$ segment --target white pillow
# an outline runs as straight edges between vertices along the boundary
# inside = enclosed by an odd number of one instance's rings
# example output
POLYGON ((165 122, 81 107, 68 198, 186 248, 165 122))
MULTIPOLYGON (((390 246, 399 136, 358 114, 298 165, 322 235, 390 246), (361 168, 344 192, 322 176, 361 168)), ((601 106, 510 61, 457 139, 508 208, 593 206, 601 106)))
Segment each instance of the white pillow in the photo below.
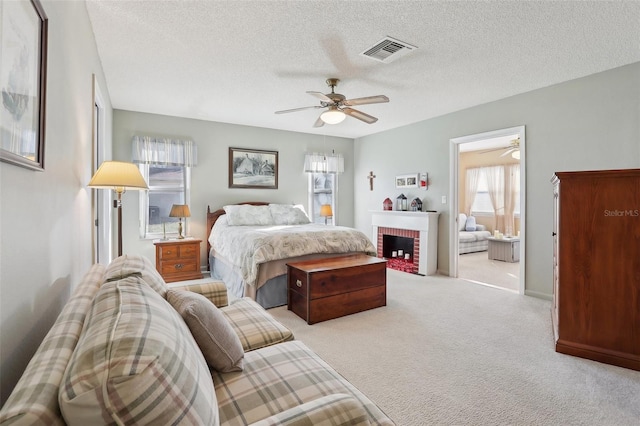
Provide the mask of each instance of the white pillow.
POLYGON ((273 220, 276 225, 292 225, 307 224, 311 222, 302 205, 293 205, 271 204, 269 206, 273 220))
POLYGON ((464 231, 466 226, 467 217, 466 214, 462 213, 459 214, 458 227, 459 231, 464 231))
POLYGON ((223 207, 227 216, 227 223, 231 226, 252 226, 273 225, 274 223, 270 210, 268 206, 238 205, 228 205, 223 207))
POLYGON ((465 230, 471 232, 476 231, 477 229, 476 222, 476 218, 472 216, 469 216, 466 221, 465 230))

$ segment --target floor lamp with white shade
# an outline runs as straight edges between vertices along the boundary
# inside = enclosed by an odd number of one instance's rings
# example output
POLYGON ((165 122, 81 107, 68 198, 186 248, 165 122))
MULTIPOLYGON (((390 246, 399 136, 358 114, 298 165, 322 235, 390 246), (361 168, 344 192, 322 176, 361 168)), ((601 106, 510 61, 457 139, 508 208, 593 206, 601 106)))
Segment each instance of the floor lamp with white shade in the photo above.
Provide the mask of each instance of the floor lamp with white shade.
POLYGON ((115 191, 117 195, 117 200, 114 200, 114 206, 118 211, 118 256, 122 256, 122 194, 127 190, 147 190, 148 186, 138 168, 135 164, 131 163, 115 161, 104 161, 100 166, 87 186, 98 189, 111 189, 115 191))

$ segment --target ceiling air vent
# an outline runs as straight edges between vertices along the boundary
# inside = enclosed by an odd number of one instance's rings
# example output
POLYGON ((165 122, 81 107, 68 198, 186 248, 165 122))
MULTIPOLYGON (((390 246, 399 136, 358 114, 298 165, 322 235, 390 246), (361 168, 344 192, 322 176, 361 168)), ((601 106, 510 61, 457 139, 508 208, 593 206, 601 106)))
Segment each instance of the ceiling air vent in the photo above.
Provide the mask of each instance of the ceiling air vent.
POLYGON ((388 36, 360 54, 362 55, 384 63, 389 63, 417 49, 417 47, 388 36))

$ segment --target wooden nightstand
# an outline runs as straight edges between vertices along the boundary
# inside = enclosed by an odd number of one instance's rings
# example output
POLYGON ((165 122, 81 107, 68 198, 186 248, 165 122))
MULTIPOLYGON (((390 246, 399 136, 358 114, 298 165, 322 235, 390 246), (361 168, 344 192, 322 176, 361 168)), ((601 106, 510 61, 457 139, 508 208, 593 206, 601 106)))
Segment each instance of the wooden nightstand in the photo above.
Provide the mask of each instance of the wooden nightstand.
POLYGON ((157 240, 153 242, 156 247, 156 268, 167 283, 171 282, 196 279, 200 279, 203 277, 200 270, 200 248, 201 240, 189 238, 163 241, 157 240))

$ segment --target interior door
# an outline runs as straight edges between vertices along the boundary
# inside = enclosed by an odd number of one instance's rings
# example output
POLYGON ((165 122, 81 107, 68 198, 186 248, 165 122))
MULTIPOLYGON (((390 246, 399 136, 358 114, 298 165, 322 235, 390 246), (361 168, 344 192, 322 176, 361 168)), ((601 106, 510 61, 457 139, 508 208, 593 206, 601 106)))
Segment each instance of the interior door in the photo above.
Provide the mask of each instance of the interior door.
MULTIPOLYGON (((111 191, 105 190, 92 190, 91 200, 92 210, 92 230, 93 252, 93 263, 109 264, 112 259, 111 252, 112 243, 111 238, 111 222, 110 197, 111 191)), ((107 159, 107 155, 110 145, 107 136, 108 126, 104 100, 95 75, 93 75, 93 93, 92 142, 93 146, 92 153, 92 175, 96 172, 99 166, 107 159)))

